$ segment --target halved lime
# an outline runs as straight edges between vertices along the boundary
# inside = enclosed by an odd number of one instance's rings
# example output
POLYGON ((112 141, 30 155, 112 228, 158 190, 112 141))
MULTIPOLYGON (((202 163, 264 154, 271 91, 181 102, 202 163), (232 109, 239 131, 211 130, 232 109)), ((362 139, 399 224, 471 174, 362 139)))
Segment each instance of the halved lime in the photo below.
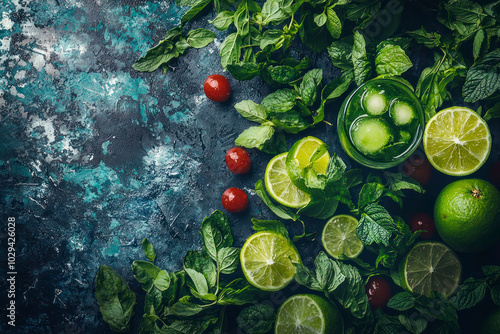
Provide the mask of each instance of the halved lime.
POLYGON ((461 276, 461 265, 458 259, 452 250, 442 243, 429 241, 417 243, 409 252, 403 261, 400 274, 401 274, 401 282, 406 289, 414 293, 429 296, 431 291, 438 292, 447 297, 451 296, 458 286, 461 276))
POLYGON ((322 243, 324 248, 328 254, 337 259, 348 258, 355 258, 363 251, 363 244, 356 234, 356 229, 359 223, 357 219, 348 215, 338 215, 331 218, 325 225, 322 234, 322 243))
POLYGON ((308 294, 300 294, 289 297, 280 307, 277 314, 275 328, 275 334, 332 334, 343 333, 344 327, 343 320, 339 311, 331 304, 319 296, 308 294))
POLYGON ((292 263, 301 263, 300 256, 293 244, 281 234, 267 231, 263 231, 252 235, 246 241, 241 250, 240 257, 242 270, 249 283, 262 290, 269 291, 277 291, 287 286, 294 277, 295 272, 295 268, 292 263))
POLYGON ((272 198, 281 204, 293 208, 299 208, 307 204, 310 200, 310 196, 302 191, 294 185, 287 171, 285 161, 288 153, 282 153, 271 159, 267 166, 264 179, 267 192, 272 198))
POLYGON ((311 161, 320 147, 320 146, 324 144, 321 140, 315 137, 309 136, 296 141, 291 148, 286 158, 286 165, 288 173, 293 183, 300 189, 307 192, 307 187, 305 187, 301 174, 303 169, 311 164, 312 171, 317 174, 326 174, 327 169, 330 158, 328 151, 326 151, 320 156, 314 158, 317 160, 311 161))
POLYGON ((487 123, 476 113, 472 110, 464 107, 451 107, 441 111, 432 117, 428 122, 425 129, 423 139, 424 149, 430 163, 438 170, 449 175, 459 176, 471 174, 480 168, 487 159, 491 150, 491 135, 487 123))

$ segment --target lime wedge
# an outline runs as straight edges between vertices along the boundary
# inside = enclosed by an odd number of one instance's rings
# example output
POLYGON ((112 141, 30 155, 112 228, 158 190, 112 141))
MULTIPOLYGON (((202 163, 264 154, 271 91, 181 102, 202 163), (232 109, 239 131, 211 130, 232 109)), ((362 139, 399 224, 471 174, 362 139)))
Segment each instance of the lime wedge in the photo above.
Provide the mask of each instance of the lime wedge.
POLYGON ((266 189, 270 196, 279 203, 288 207, 295 208, 299 208, 307 204, 310 200, 310 196, 302 191, 294 185, 287 171, 285 160, 287 156, 287 153, 282 153, 271 159, 267 166, 265 173, 265 178, 264 178, 266 189))
POLYGON ((322 243, 324 248, 329 255, 337 259, 348 258, 355 258, 363 251, 363 244, 356 234, 356 229, 358 225, 358 220, 352 216, 346 215, 338 215, 331 218, 325 225, 322 234, 322 243))
POLYGON ((286 238, 279 233, 264 231, 255 234, 249 237, 241 249, 240 258, 242 270, 249 283, 262 290, 269 291, 274 291, 279 290, 287 286, 294 277, 295 272, 295 268, 292 263, 301 263, 300 256, 293 244, 286 238))
POLYGON ((401 278, 401 282, 406 289, 414 293, 429 296, 431 291, 440 293, 447 298, 455 291, 458 286, 461 275, 461 265, 458 259, 452 250, 440 242, 420 242, 413 247, 406 256, 400 269, 401 278))
POLYGON ((343 320, 338 310, 331 304, 319 296, 308 294, 299 294, 288 298, 280 307, 277 314, 275 328, 275 334, 332 334, 343 333, 344 328, 343 320))
POLYGON ((428 122, 425 129, 423 139, 424 149, 429 161, 435 168, 443 173, 450 175, 459 176, 471 174, 480 168, 487 159, 491 150, 491 146, 492 138, 487 124, 479 115, 472 110, 464 107, 451 107, 441 111, 432 117, 428 122))
POLYGON ((324 143, 316 137, 309 136, 295 142, 288 153, 286 160, 286 165, 288 173, 293 183, 300 189, 307 192, 307 187, 305 187, 304 182, 301 175, 301 171, 312 163, 312 171, 317 174, 326 174, 327 169, 330 158, 328 151, 325 151, 320 157, 315 157, 317 151, 324 143), (311 161, 314 157, 315 161, 311 161))

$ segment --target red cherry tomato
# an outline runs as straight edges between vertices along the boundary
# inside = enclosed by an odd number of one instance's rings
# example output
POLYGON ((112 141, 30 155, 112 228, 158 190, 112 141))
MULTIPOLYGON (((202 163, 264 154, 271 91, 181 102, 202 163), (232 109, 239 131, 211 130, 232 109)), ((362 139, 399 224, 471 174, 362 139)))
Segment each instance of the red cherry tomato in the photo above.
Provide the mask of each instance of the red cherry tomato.
POLYGON ((242 174, 246 173, 250 170, 252 161, 247 151, 242 148, 238 147, 234 147, 227 151, 225 158, 226 164, 230 171, 236 174, 242 174))
POLYGON ((422 233, 419 236, 423 239, 427 240, 432 238, 436 231, 436 229, 434 221, 428 214, 424 213, 415 213, 411 218, 409 224, 410 230, 413 232, 423 230, 427 231, 422 233))
POLYGON ((368 297, 369 303, 372 309, 376 309, 378 308, 385 307, 392 296, 391 288, 389 284, 386 279, 381 276, 371 276, 365 286, 365 291, 368 297))
POLYGON ((500 161, 496 161, 490 168, 490 170, 489 177, 492 184, 498 187, 500 187, 500 161))
POLYGON ((223 194, 221 199, 224 209, 231 213, 238 213, 244 211, 248 206, 248 198, 246 193, 242 190, 238 188, 232 187, 226 190, 223 194))
POLYGON ((426 157, 422 154, 414 154, 405 161, 402 168, 402 172, 408 176, 412 178, 418 182, 422 185, 427 185, 431 179, 432 173, 432 167, 426 157))
POLYGON ((228 80, 224 76, 215 74, 209 76, 205 81, 203 86, 206 96, 210 99, 216 102, 223 102, 227 100, 230 96, 231 92, 231 88, 228 80))

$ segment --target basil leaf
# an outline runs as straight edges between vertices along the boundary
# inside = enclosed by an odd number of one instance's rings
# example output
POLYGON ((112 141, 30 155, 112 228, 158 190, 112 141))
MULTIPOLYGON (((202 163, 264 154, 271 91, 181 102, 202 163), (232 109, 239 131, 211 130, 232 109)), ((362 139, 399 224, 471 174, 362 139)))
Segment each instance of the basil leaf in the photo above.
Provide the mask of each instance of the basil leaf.
POLYGON ((322 69, 313 69, 305 74, 301 83, 299 87, 299 93, 302 100, 307 107, 313 105, 317 97, 318 89, 321 84, 323 73, 322 69))
POLYGON ((335 79, 323 88, 321 100, 325 102, 339 97, 347 91, 350 85, 353 80, 352 72, 347 73, 335 79))
POLYGON ((243 305, 249 303, 253 303, 267 294, 265 292, 248 284, 244 278, 237 278, 222 289, 217 300, 217 304, 222 306, 225 305, 243 305))
POLYGON ((160 290, 160 291, 164 291, 168 289, 170 285, 170 277, 168 273, 164 270, 161 270, 155 278, 155 280, 153 282, 153 286, 160 290))
POLYGON ((237 103, 234 107, 238 112, 242 116, 246 119, 250 121, 261 123, 267 123, 267 115, 266 111, 264 107, 250 100, 245 100, 237 103))
POLYGON ((191 320, 175 320, 167 326, 163 326, 160 331, 154 334, 201 334, 205 333, 208 328, 217 322, 218 318, 211 318, 213 319, 197 321, 191 320))
POLYGON ((263 149, 267 142, 271 140, 275 131, 274 127, 267 125, 262 125, 260 126, 253 126, 245 130, 236 138, 235 143, 238 146, 242 146, 248 148, 254 148, 263 149))
POLYGON ((95 296, 97 300, 103 320, 109 325, 111 330, 117 332, 128 332, 130 327, 129 323, 133 314, 133 310, 136 300, 136 296, 130 289, 126 281, 122 278, 109 266, 100 265, 96 277, 95 296))
POLYGON ((241 55, 241 37, 238 33, 233 33, 226 37, 220 48, 220 52, 221 64, 223 68, 226 68, 228 64, 233 64, 238 63, 241 55))
POLYGON ((389 245, 389 240, 392 233, 397 231, 397 228, 392 218, 385 208, 377 204, 368 204, 362 209, 361 218, 357 227, 356 232, 357 235, 364 245, 368 245, 374 242, 377 243, 382 243, 387 246, 389 245))
POLYGON ((262 7, 262 11, 263 25, 267 26, 268 24, 272 24, 277 25, 281 23, 292 15, 293 10, 292 9, 293 0, 267 0, 262 7))
POLYGON ((187 252, 183 262, 184 264, 184 268, 192 269, 203 274, 210 288, 214 287, 216 284, 216 268, 212 260, 205 251, 199 252, 196 250, 191 250, 187 252))
POLYGON ((160 314, 163 310, 164 306, 163 303, 163 296, 162 291, 156 288, 152 289, 146 293, 145 299, 144 312, 147 314, 160 314))
POLYGON ((321 27, 326 24, 326 23, 328 19, 327 14, 324 12, 317 14, 314 17, 314 21, 318 27, 321 27))
POLYGON ((261 199, 268 208, 279 217, 283 219, 292 220, 294 221, 300 218, 300 216, 294 213, 288 208, 281 205, 275 204, 268 196, 264 188, 262 180, 258 180, 255 185, 255 192, 261 199))
POLYGON ((301 39, 303 43, 309 47, 313 52, 318 53, 322 51, 328 47, 332 43, 333 39, 331 35, 326 26, 318 27, 314 20, 312 13, 306 13, 300 26, 298 32, 301 39))
POLYGON ((148 50, 146 54, 142 57, 132 64, 132 66, 135 70, 143 72, 152 72, 162 65, 167 63, 173 58, 177 57, 177 53, 174 49, 174 44, 169 40, 165 39, 156 46, 148 50))
POLYGON ((213 42, 216 36, 215 33, 209 30, 201 28, 197 29, 195 29, 188 32, 187 37, 187 42, 191 47, 198 48, 202 48, 213 42))
POLYGON ((485 55, 481 61, 474 63, 467 72, 467 76, 463 88, 462 94, 466 102, 475 102, 490 96, 500 89, 500 49, 497 49, 485 55))
POLYGON ((269 29, 264 32, 260 41, 260 47, 263 51, 266 47, 271 46, 273 46, 277 44, 281 41, 282 41, 284 37, 283 38, 284 33, 283 30, 273 29, 269 29))
POLYGON ((183 26, 188 22, 192 20, 197 15, 209 4, 213 1, 211 0, 201 0, 193 6, 182 16, 181 21, 181 25, 183 26))
POLYGON ((142 247, 146 258, 152 262, 154 262, 156 255, 155 250, 153 246, 147 238, 144 238, 142 242, 142 247))
POLYGON ((415 303, 415 298, 412 293, 406 291, 404 292, 400 292, 393 296, 389 301, 387 305, 390 308, 394 309, 398 311, 405 311, 410 309, 414 307, 415 303))
POLYGON ((477 304, 482 301, 486 294, 487 286, 485 280, 477 280, 471 277, 464 281, 464 282, 459 288, 454 296, 450 300, 457 310, 461 310, 471 308, 477 304))
POLYGON ((326 22, 326 26, 331 35, 334 39, 339 39, 342 32, 342 23, 336 13, 332 8, 333 7, 327 7, 326 10, 327 21, 326 22))
POLYGON ((250 306, 242 310, 239 314, 236 319, 238 325, 245 333, 250 334, 264 334, 270 331, 273 327, 275 319, 275 314, 274 310, 271 306, 264 304, 259 304, 250 306))
POLYGON ((233 246, 233 238, 230 226, 226 215, 217 209, 211 216, 204 218, 200 231, 203 243, 203 248, 214 261, 217 261, 218 257, 217 253, 221 248, 233 246))
POLYGON ((219 265, 219 269, 221 273, 225 274, 229 274, 233 273, 236 269, 239 263, 239 249, 234 247, 225 247, 220 249, 218 253, 218 259, 217 261, 219 265))
POLYGON ((233 23, 234 19, 234 12, 230 11, 220 11, 214 20, 208 22, 211 24, 217 29, 221 31, 223 31, 227 30, 229 26, 233 23))
POLYGON ((195 270, 188 268, 184 268, 185 271, 191 279, 195 286, 197 292, 202 296, 208 294, 208 286, 207 281, 202 273, 198 272, 195 270))
POLYGON ((287 239, 289 239, 289 235, 287 230, 283 223, 281 221, 277 220, 259 220, 255 218, 252 218, 251 221, 253 225, 253 229, 256 231, 270 231, 279 233, 287 239))
POLYGON ((414 65, 412 63, 403 49, 399 46, 385 45, 377 54, 375 60, 376 71, 378 75, 388 74, 398 76, 405 72, 414 65))
POLYGON ((473 55, 475 61, 480 55, 482 50, 482 46, 486 36, 485 31, 482 29, 481 28, 476 34, 474 38, 473 47, 473 55))
POLYGON ((331 217, 335 214, 338 205, 338 201, 335 197, 326 195, 322 193, 314 192, 311 195, 311 199, 308 204, 303 207, 299 209, 298 213, 310 217, 320 219, 327 219, 331 217))
POLYGON ((287 148, 286 139, 284 133, 279 129, 277 129, 274 134, 270 139, 265 142, 261 149, 264 152, 272 155, 276 155, 280 153, 286 152, 287 148))
POLYGON ((352 52, 352 58, 354 69, 354 76, 356 84, 359 86, 371 76, 371 65, 368 59, 366 51, 366 43, 364 37, 358 31, 354 31, 354 42, 352 52))
POLYGON ((156 266, 150 262, 146 261, 142 261, 138 260, 133 262, 132 267, 132 271, 136 280, 140 283, 143 290, 147 292, 151 290, 154 282, 161 270, 161 269, 156 266))

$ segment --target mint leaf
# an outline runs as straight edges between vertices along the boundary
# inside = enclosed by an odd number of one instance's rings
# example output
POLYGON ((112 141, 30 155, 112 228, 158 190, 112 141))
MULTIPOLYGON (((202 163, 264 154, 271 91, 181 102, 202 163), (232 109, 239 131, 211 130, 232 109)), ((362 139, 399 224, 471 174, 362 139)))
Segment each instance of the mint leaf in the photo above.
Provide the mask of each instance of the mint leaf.
POLYGON ((234 107, 238 112, 242 116, 246 119, 250 121, 261 123, 266 123, 267 119, 267 114, 264 107, 250 100, 244 100, 237 103, 234 107))
POLYGON ((481 267, 481 268, 484 274, 488 277, 490 277, 496 279, 499 277, 500 277, 500 266, 498 265, 485 265, 481 267))
POLYGON ((382 75, 387 74, 391 75, 398 76, 405 72, 414 65, 406 54, 404 50, 398 45, 385 45, 381 50, 376 53, 375 61, 376 71, 378 75, 382 75))
POLYGON ((402 325, 404 325, 407 330, 411 333, 419 334, 423 333, 427 326, 428 322, 426 318, 420 315, 413 316, 411 317, 407 317, 406 315, 400 314, 398 318, 402 325))
POLYGON ((333 7, 327 7, 326 10, 327 21, 326 22, 326 26, 331 35, 334 39, 338 39, 340 36, 342 32, 342 23, 336 13, 332 8, 333 7))
POLYGON ((299 95, 295 90, 291 89, 282 89, 274 92, 268 95, 262 100, 261 105, 265 108, 268 113, 274 112, 276 113, 285 112, 290 110, 294 107, 296 103, 296 99, 297 99, 299 95))
POLYGON ((492 119, 493 118, 500 118, 500 102, 497 102, 495 105, 487 110, 483 118, 486 121, 488 121, 492 119))
POLYGON ((497 49, 485 55, 481 61, 474 63, 467 72, 467 76, 463 88, 462 94, 466 102, 474 102, 481 100, 490 96, 500 89, 500 49, 497 49))
POLYGON ((323 291, 333 292, 344 282, 346 278, 341 271, 340 267, 338 262, 329 258, 325 253, 321 251, 318 255, 315 260, 316 272, 316 277, 319 285, 323 291))
POLYGON ((364 38, 362 34, 355 30, 354 35, 354 42, 352 52, 352 58, 354 69, 354 75, 355 81, 358 86, 367 80, 371 75, 371 65, 368 59, 366 51, 366 43, 364 38))
POLYGON ((274 310, 271 306, 264 304, 260 304, 256 305, 253 305, 246 308, 241 311, 236 319, 239 326, 245 333, 250 334, 264 334, 270 331, 273 327, 275 319, 275 314, 274 310))
POLYGON ((197 292, 202 296, 208 294, 208 285, 206 280, 203 274, 194 270, 189 268, 185 268, 186 272, 193 282, 197 292))
POLYGON ((367 183, 363 185, 363 186, 359 194, 358 204, 358 208, 361 210, 367 205, 371 203, 377 203, 383 195, 385 188, 382 184, 378 183, 367 183))
POLYGON ((343 40, 333 42, 327 49, 329 58, 333 65, 338 68, 345 72, 352 72, 354 67, 352 58, 353 44, 353 40, 344 38, 343 40))
POLYGON ((334 197, 329 195, 322 192, 313 192, 311 195, 311 199, 307 205, 299 209, 298 213, 305 215, 309 217, 320 219, 327 219, 331 217, 335 214, 338 204, 338 200, 334 197))
POLYGON ((211 216, 204 218, 200 231, 203 243, 203 248, 212 259, 212 260, 217 261, 218 257, 218 252, 221 248, 232 246, 233 238, 230 226, 226 215, 217 209, 211 216))
POLYGON ((419 183, 412 178, 405 175, 401 173, 394 173, 386 172, 385 174, 387 178, 388 184, 389 189, 396 192, 407 189, 416 191, 418 193, 424 193, 425 191, 419 183))
POLYGON ((219 265, 219 269, 221 273, 226 274, 231 274, 237 269, 239 262, 239 255, 240 249, 233 247, 224 247, 219 250, 218 255, 218 259, 217 261, 219 265))
POLYGON ((430 33, 426 31, 422 26, 421 28, 414 31, 407 32, 407 34, 414 38, 417 42, 418 43, 423 45, 430 49, 438 47, 441 43, 440 38, 441 40, 441 35, 434 32, 430 33))
POLYGON ((255 185, 255 193, 259 196, 269 209, 279 217, 283 219, 293 220, 297 220, 300 216, 292 212, 291 210, 284 206, 275 204, 268 196, 264 188, 262 180, 258 180, 255 185))
POLYGON ((486 293, 487 285, 484 280, 477 280, 471 277, 464 281, 463 285, 461 285, 454 296, 450 300, 457 310, 461 310, 466 309, 473 307, 478 303, 483 300, 486 293))
POLYGON ((281 221, 277 220, 259 220, 255 218, 252 218, 251 221, 253 225, 253 229, 256 231, 270 231, 279 233, 287 239, 289 239, 289 235, 287 230, 285 226, 281 221))
POLYGON ((299 93, 302 100, 307 107, 313 105, 316 100, 319 86, 321 85, 321 82, 323 73, 322 69, 313 69, 305 74, 299 87, 299 93))
POLYGON ((391 298, 388 303, 387 306, 398 311, 405 311, 410 309, 414 307, 415 303, 415 298, 412 293, 408 292, 404 291, 406 292, 402 292, 398 293, 391 298))
POLYGON ((187 252, 183 262, 184 264, 184 268, 192 269, 203 274, 205 277, 210 288, 214 287, 216 284, 216 268, 213 261, 205 251, 200 252, 196 250, 191 250, 187 252))
POLYGON ((490 295, 492 300, 496 305, 500 306, 500 285, 496 285, 492 287, 490 291, 490 295))
POLYGON ((363 244, 368 245, 374 242, 377 243, 381 243, 387 246, 389 245, 389 240, 393 232, 397 232, 397 226, 395 225, 393 220, 385 208, 377 204, 368 204, 362 209, 361 218, 357 227, 356 232, 357 235, 363 243, 363 244))
POLYGON ((133 314, 133 310, 136 300, 136 296, 130 289, 126 281, 122 278, 109 266, 100 265, 96 277, 95 295, 103 320, 109 325, 111 330, 117 332, 128 332, 130 327, 129 323, 133 314))
POLYGON ((360 319, 366 316, 369 311, 369 307, 368 298, 365 291, 365 283, 360 274, 357 268, 341 262, 337 262, 340 268, 341 273, 345 278, 343 282, 333 291, 333 295, 345 309, 349 309, 353 316, 360 319))
POLYGON ((263 149, 268 142, 272 140, 275 130, 273 126, 267 125, 262 125, 260 126, 252 126, 245 130, 236 138, 235 143, 238 146, 242 146, 248 148, 252 148, 263 149))
POLYGON ((312 290, 318 291, 322 291, 322 288, 318 281, 314 272, 310 270, 302 264, 298 263, 292 263, 294 266, 296 271, 295 272, 295 280, 300 284, 312 290))
POLYGON ((156 255, 155 250, 153 246, 147 238, 144 238, 142 242, 142 246, 144 253, 146 257, 149 261, 154 262, 156 255))

